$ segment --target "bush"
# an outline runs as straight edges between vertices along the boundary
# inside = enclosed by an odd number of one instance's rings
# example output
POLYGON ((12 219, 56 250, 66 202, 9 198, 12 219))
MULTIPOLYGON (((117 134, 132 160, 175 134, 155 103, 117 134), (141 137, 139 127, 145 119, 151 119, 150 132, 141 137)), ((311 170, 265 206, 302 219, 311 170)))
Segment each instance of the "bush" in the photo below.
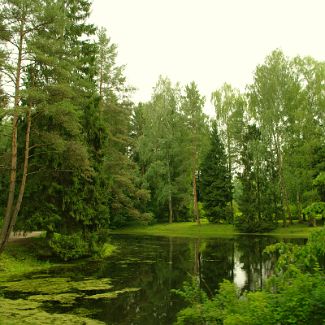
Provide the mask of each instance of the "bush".
POLYGON ((48 243, 52 251, 52 254, 56 256, 65 261, 78 259, 84 257, 90 256, 101 257, 108 255, 107 251, 108 247, 109 230, 105 229, 95 231, 84 234, 80 232, 70 235, 64 235, 55 233, 48 243))
POLYGON ((239 215, 237 214, 235 218, 235 220, 234 224, 236 228, 242 232, 247 233, 259 233, 268 232, 275 229, 277 227, 277 223, 272 220, 258 220, 254 218, 250 218, 243 215, 239 215))
POLYGON ((315 226, 316 224, 316 219, 319 218, 325 219, 325 202, 315 202, 311 204, 304 209, 303 208, 303 213, 308 217, 309 223, 311 226, 315 226))
POLYGON ((218 207, 220 206, 216 206, 212 208, 210 208, 209 213, 207 213, 205 214, 209 222, 214 223, 232 223, 233 217, 233 212, 230 206, 218 207))
POLYGON ((76 233, 71 235, 54 234, 54 237, 49 241, 49 245, 55 255, 59 257, 65 261, 76 259, 86 256, 90 254, 89 244, 85 241, 80 233, 76 233))

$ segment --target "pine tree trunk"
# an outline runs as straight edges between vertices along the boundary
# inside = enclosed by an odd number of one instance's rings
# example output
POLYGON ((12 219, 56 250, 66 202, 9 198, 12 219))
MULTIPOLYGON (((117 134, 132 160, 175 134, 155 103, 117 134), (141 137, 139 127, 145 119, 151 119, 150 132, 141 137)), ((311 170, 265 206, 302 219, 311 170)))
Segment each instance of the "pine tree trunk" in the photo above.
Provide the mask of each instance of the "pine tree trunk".
POLYGON ((17 217, 20 210, 21 205, 25 190, 28 171, 29 155, 30 134, 31 124, 31 112, 30 108, 28 108, 27 115, 27 122, 25 144, 24 162, 23 169, 23 173, 18 196, 17 201, 11 215, 10 221, 7 227, 7 230, 2 239, 0 249, 0 253, 3 251, 11 233, 16 222, 17 217))
POLYGON ((21 21, 20 28, 20 33, 18 49, 17 67, 15 79, 15 85, 14 108, 14 114, 12 124, 12 130, 11 153, 11 164, 10 179, 8 196, 6 209, 0 236, 0 254, 2 253, 7 242, 13 225, 13 221, 12 223, 14 200, 16 183, 17 169, 17 142, 18 120, 18 108, 20 100, 20 84, 22 63, 24 32, 24 21, 21 21))
POLYGON ((28 175, 29 155, 30 140, 31 120, 31 109, 29 106, 27 113, 27 122, 25 140, 25 147, 24 158, 23 173, 21 182, 18 196, 12 218, 12 227, 15 225, 16 219, 21 207, 22 200, 25 192, 27 176, 28 175))
POLYGON ((14 197, 16 184, 17 164, 17 133, 18 113, 15 113, 13 120, 12 140, 11 159, 11 166, 10 179, 9 190, 6 209, 0 236, 0 254, 2 253, 8 240, 12 227, 12 213, 14 202, 14 197))

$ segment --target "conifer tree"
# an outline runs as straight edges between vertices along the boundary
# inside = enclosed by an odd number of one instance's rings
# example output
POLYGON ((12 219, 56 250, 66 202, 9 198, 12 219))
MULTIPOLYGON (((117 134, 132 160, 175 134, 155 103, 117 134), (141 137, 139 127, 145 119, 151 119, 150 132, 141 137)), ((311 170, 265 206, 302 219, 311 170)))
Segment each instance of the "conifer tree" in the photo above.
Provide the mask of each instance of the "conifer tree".
POLYGON ((32 122, 32 114, 36 102, 40 100, 39 94, 35 92, 34 81, 31 77, 35 72, 33 68, 37 56, 47 56, 47 60, 50 60, 51 54, 49 48, 51 47, 43 48, 39 47, 36 52, 33 42, 37 34, 42 30, 49 28, 54 25, 58 17, 60 22, 59 5, 46 0, 38 0, 34 1, 24 0, 13 1, 9 0, 0 2, 1 29, 0 40, 4 47, 0 50, 3 54, 3 48, 8 49, 5 53, 6 60, 1 66, 1 73, 11 87, 7 87, 8 91, 7 98, 12 97, 13 101, 10 108, 5 111, 6 115, 10 117, 11 126, 11 136, 10 163, 8 167, 10 171, 7 201, 0 239, 0 253, 1 253, 16 222, 17 217, 21 207, 22 201, 25 191, 28 171, 30 152, 30 142, 32 122), (24 131, 18 136, 19 128, 23 123, 25 126, 24 131), (20 163, 17 156, 21 154, 23 156, 20 163), (17 177, 20 173, 20 183, 17 182, 17 177), (9 89, 13 89, 12 93, 9 89))
POLYGON ((230 173, 227 168, 227 156, 226 158, 224 147, 220 139, 217 128, 216 123, 213 123, 210 138, 210 147, 202 163, 201 169, 202 195, 202 200, 205 213, 210 222, 215 222, 230 221, 232 217, 229 209, 227 209, 227 205, 232 201, 232 189, 230 173))

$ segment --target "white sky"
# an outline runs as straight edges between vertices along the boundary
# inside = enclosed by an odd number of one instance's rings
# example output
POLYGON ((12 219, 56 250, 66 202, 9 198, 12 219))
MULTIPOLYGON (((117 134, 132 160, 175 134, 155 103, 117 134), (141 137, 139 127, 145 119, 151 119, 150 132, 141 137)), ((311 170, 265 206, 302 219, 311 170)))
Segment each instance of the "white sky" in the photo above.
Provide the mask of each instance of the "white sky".
POLYGON ((127 64, 126 75, 129 83, 138 89, 134 96, 135 102, 149 100, 154 86, 160 75, 169 77, 173 83, 178 81, 184 85, 194 80, 198 85, 202 95, 207 96, 206 110, 211 114, 213 109, 210 103, 211 92, 227 82, 244 91, 245 85, 251 82, 254 70, 273 49, 281 48, 287 56, 310 55, 319 60, 325 60, 325 0, 93 0, 91 21, 98 26, 107 28, 109 38, 118 45, 118 64, 127 64))

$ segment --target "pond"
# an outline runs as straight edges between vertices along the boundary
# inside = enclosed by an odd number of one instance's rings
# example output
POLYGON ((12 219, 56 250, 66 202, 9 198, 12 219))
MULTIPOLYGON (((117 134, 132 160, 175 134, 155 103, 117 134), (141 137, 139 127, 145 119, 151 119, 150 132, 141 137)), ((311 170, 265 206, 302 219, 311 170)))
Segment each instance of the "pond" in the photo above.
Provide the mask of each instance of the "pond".
MULTIPOLYGON (((2 319, 16 319, 18 324, 20 318, 26 324, 102 324, 141 324, 170 325, 175 321, 177 312, 184 306, 182 299, 170 290, 181 288, 184 281, 197 275, 203 289, 209 294, 214 293, 223 278, 234 282, 243 290, 254 290, 262 287, 267 276, 271 274, 274 267, 275 258, 262 254, 267 245, 277 242, 275 238, 263 236, 239 236, 232 238, 198 239, 121 235, 113 235, 110 242, 118 246, 118 250, 105 261, 89 261, 55 268, 39 273, 34 273, 0 284, 0 324, 2 319)), ((282 239, 304 245, 305 239, 282 239)))

